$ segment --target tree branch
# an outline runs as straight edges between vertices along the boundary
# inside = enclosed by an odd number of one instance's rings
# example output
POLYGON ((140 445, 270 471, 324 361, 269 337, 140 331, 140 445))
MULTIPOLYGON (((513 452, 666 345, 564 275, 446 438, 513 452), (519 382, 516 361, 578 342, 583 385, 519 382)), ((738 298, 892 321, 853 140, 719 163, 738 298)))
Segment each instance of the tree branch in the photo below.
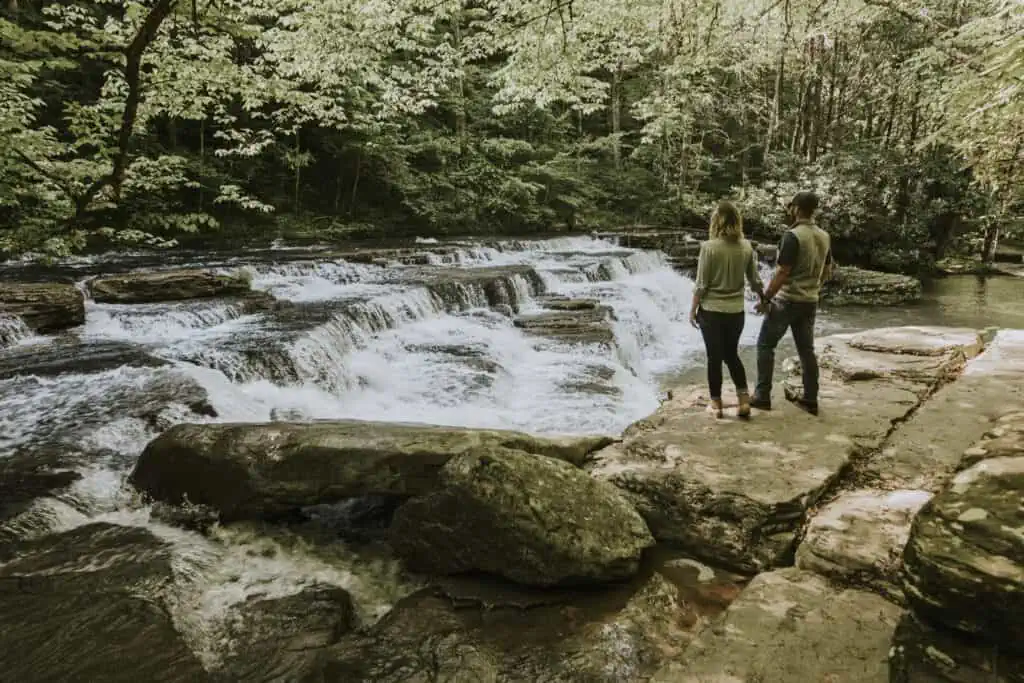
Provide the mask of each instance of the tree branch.
POLYGON ((71 201, 76 203, 77 199, 70 187, 64 180, 43 167, 38 163, 18 148, 13 148, 14 153, 28 166, 42 176, 54 184, 66 194, 71 201))

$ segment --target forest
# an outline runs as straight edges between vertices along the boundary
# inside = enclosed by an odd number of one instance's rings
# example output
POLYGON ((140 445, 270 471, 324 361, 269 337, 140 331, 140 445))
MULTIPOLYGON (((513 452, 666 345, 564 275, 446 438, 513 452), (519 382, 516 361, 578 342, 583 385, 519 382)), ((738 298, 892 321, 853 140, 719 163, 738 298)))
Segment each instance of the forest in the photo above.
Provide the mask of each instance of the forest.
POLYGON ((718 198, 738 200, 752 231, 772 234, 786 200, 796 189, 815 188, 823 199, 822 224, 833 234, 840 259, 883 270, 919 272, 951 253, 991 257, 999 241, 1019 235, 1024 205, 1024 4, 1019 0, 265 0, 0 0, 0 250, 8 257, 60 257, 94 249, 229 245, 279 238, 327 241, 415 236, 544 234, 635 225, 700 227, 718 198))

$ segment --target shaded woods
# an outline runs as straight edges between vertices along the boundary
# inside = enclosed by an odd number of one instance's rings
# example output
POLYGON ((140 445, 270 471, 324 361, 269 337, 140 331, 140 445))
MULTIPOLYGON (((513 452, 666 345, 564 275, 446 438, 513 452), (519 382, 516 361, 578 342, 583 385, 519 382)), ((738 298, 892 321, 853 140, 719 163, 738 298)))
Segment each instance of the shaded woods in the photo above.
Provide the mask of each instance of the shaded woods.
POLYGON ((780 202, 798 187, 814 186, 825 197, 825 220, 843 260, 886 270, 920 271, 951 252, 993 253, 1000 238, 1019 230, 1024 130, 1020 88, 1024 69, 1024 9, 1009 0, 650 0, 626 4, 599 0, 323 0, 170 0, 77 3, 5 0, 0 27, 0 249, 58 254, 121 245, 222 244, 281 236, 316 239, 455 234, 507 234, 618 226, 625 223, 699 226, 711 201, 726 195, 740 199, 754 228, 770 234, 779 219, 780 202))

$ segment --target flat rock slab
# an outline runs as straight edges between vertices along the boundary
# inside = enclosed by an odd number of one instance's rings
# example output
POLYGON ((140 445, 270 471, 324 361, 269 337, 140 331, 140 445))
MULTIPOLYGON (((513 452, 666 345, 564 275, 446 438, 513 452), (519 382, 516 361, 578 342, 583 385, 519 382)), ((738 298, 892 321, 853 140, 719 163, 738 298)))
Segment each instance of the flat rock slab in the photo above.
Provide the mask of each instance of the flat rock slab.
POLYGON ((1024 408, 1024 333, 1015 331, 999 331, 983 353, 968 361, 960 377, 935 392, 907 422, 901 425, 888 441, 883 451, 866 464, 865 472, 876 487, 892 489, 902 488, 938 491, 946 484, 959 464, 964 451, 984 435, 1005 412, 1024 408))
POLYGON ((837 683, 888 683, 888 657, 892 635, 902 612, 897 606, 870 592, 832 587, 822 576, 792 568, 757 575, 720 619, 701 631, 681 655, 651 678, 652 683, 783 683, 827 681, 837 683))
POLYGON ((37 540, 8 544, 8 557, 0 557, 0 656, 3 680, 30 683, 48 681, 101 681, 113 683, 135 683, 139 681, 200 683, 210 678, 174 627, 164 606, 159 603, 159 590, 172 580, 169 548, 144 529, 98 523, 37 540))
POLYGON ((895 683, 1024 683, 1024 658, 1019 657, 1021 650, 1009 651, 995 647, 988 643, 969 640, 930 626, 910 613, 906 613, 900 621, 893 638, 890 666, 890 682, 895 683))
POLYGON ((123 304, 163 302, 247 295, 250 291, 250 280, 242 275, 229 275, 201 269, 179 269, 165 271, 128 273, 114 276, 102 276, 89 281, 88 288, 94 300, 100 303, 118 303, 123 304))
POLYGON ((440 470, 440 489, 405 503, 395 514, 390 531, 391 546, 414 570, 437 574, 452 574, 481 571, 528 585, 543 586, 628 579, 638 571, 642 552, 655 543, 642 518, 613 486, 595 480, 581 470, 565 462, 520 451, 492 449, 485 453, 467 453, 455 456, 440 470))
POLYGON ((85 320, 84 295, 73 283, 29 283, 5 282, 0 284, 0 314, 18 317, 32 330, 43 333, 59 331, 84 324, 85 320))
POLYGON ((471 600, 452 598, 438 588, 425 589, 399 602, 394 609, 367 632, 350 635, 332 649, 321 680, 330 683, 373 681, 377 683, 406 683, 410 681, 446 681, 450 683, 489 683, 497 681, 543 681, 547 683, 616 683, 645 680, 667 659, 678 655, 689 639, 694 617, 674 586, 658 573, 626 584, 601 590, 557 596, 552 602, 540 601, 527 608, 498 606, 483 606, 471 600))
POLYGON ((880 328, 850 335, 849 342, 852 347, 869 351, 926 356, 941 356, 952 352, 961 351, 971 358, 981 352, 983 344, 978 331, 968 328, 954 328, 927 326, 905 326, 901 327, 880 328))
POLYGON ((130 479, 133 486, 160 501, 179 504, 185 501, 218 509, 224 521, 290 514, 299 508, 369 495, 387 495, 405 497, 427 493, 438 488, 438 472, 453 457, 465 453, 481 454, 508 449, 582 463, 590 453, 612 442, 611 437, 537 437, 517 432, 347 420, 304 423, 183 424, 172 427, 151 442, 140 457, 130 479))
POLYGON ((793 533, 813 504, 857 452, 880 445, 892 421, 903 418, 919 401, 915 387, 880 379, 843 385, 824 379, 820 397, 825 407, 820 417, 812 417, 783 400, 770 412, 756 412, 749 423, 730 419, 714 420, 705 411, 705 400, 696 392, 683 392, 662 404, 654 416, 630 428, 624 441, 598 452, 588 467, 593 475, 622 489, 644 517, 656 539, 678 543, 692 553, 717 564, 751 572, 780 564, 790 549, 793 533))
POLYGON ((613 344, 615 337, 610 324, 613 316, 611 309, 605 305, 591 308, 562 309, 522 315, 514 319, 514 325, 529 334, 547 336, 570 342, 613 344))
POLYGON ((844 493, 817 512, 807 526, 804 538, 796 552, 796 566, 850 584, 871 587, 890 599, 899 601, 903 598, 898 584, 903 549, 909 536, 912 520, 919 510, 932 497, 930 492, 909 490, 891 491, 859 490, 844 493))
POLYGON ((962 370, 966 361, 980 353, 983 344, 977 331, 962 329, 908 327, 904 328, 882 328, 868 332, 832 335, 819 341, 819 362, 821 366, 833 372, 836 377, 845 381, 855 381, 880 378, 897 378, 929 384, 951 378, 962 370))
POLYGON ((727 567, 753 572, 785 563, 796 530, 806 513, 855 456, 881 447, 895 424, 905 419, 953 366, 960 367, 968 351, 979 346, 977 332, 958 329, 908 327, 823 338, 820 345, 831 354, 831 364, 825 363, 820 392, 821 415, 812 418, 785 400, 776 400, 773 412, 755 411, 751 422, 711 419, 704 411, 705 400, 698 389, 680 393, 664 403, 653 416, 628 428, 622 442, 597 453, 588 467, 595 477, 612 483, 624 490, 644 517, 656 539, 679 543, 690 552, 727 567), (847 367, 861 363, 872 372, 833 372, 830 368, 847 367), (892 371, 907 359, 912 363, 925 360, 910 372, 892 371))
POLYGON ((911 606, 918 615, 934 623, 975 636, 1006 648, 1017 648, 1024 639, 1024 524, 1024 454, 1019 431, 1006 429, 1003 434, 968 450, 969 466, 958 473, 947 487, 933 498, 915 518, 904 556, 904 591, 911 606))

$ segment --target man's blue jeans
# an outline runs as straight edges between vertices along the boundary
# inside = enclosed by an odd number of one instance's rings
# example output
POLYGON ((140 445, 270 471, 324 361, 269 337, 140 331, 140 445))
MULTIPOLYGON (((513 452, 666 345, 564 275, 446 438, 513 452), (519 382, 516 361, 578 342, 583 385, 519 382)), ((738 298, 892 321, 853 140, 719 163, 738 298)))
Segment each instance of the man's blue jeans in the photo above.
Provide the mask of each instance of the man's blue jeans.
POLYGON ((814 348, 814 329, 817 307, 817 303, 791 302, 780 300, 773 302, 765 315, 757 342, 757 380, 754 400, 770 401, 775 363, 775 349, 787 330, 791 330, 801 364, 804 394, 804 400, 813 403, 817 403, 819 384, 819 370, 814 348))

